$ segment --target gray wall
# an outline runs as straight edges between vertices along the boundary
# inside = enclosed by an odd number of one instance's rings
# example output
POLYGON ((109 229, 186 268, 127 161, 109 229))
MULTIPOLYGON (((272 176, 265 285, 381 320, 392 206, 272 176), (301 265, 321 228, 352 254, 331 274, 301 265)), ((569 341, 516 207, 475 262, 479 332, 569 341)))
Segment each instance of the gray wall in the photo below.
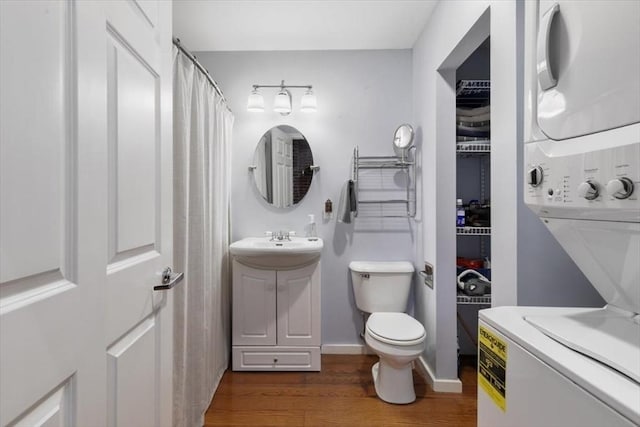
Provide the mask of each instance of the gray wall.
MULTIPOLYGON (((427 329, 426 349, 421 357, 437 391, 461 391, 461 385, 457 377, 457 336, 455 270, 456 245, 455 222, 456 184, 455 123, 455 90, 456 70, 489 35, 490 21, 495 17, 488 14, 489 1, 465 2, 464 8, 457 2, 439 2, 413 50, 414 121, 423 145, 422 156, 423 184, 422 193, 424 221, 421 225, 422 240, 416 255, 418 260, 426 260, 434 265, 434 288, 429 288, 417 282, 415 316, 427 329)), ((511 33, 509 26, 501 26, 491 34, 491 48, 504 51, 504 61, 513 61, 509 56, 511 33)), ((511 76, 507 68, 502 68, 499 79, 504 81, 502 93, 498 87, 497 98, 505 107, 515 102, 507 94, 511 76)), ((497 121, 502 124, 497 132, 493 131, 494 121, 492 104, 492 137, 499 136, 513 140, 509 122, 511 117, 499 117, 497 121)), ((509 8, 502 8, 496 18, 509 19, 509 8)), ((492 208, 497 203, 492 198, 492 208)), ((494 256, 493 265, 498 261, 494 256)))
POLYGON ((487 38, 464 62, 456 71, 456 79, 459 80, 466 79, 470 80, 479 79, 490 79, 490 38, 487 38))
POLYGON ((329 221, 323 221, 322 214, 325 199, 333 200, 335 212, 343 184, 350 177, 352 152, 355 145, 359 145, 361 155, 392 155, 392 137, 396 127, 412 119, 412 50, 382 50, 376 51, 240 52, 198 52, 197 57, 219 83, 235 115, 232 155, 232 240, 261 235, 267 230, 294 230, 302 235, 308 214, 315 214, 319 234, 325 242, 322 258, 322 345, 360 345, 361 319, 355 308, 347 264, 352 260, 413 260, 416 249, 414 221, 407 220, 359 220, 349 225, 336 222, 337 214, 329 221), (279 123, 296 127, 305 135, 313 151, 314 159, 320 170, 314 178, 309 192, 301 202, 293 208, 275 209, 265 203, 257 193, 247 168, 252 162, 255 147, 262 134, 279 123), (270 111, 276 90, 264 89, 265 113, 246 112, 246 103, 253 84, 279 84, 283 79, 289 84, 312 84, 318 100, 318 113, 307 114, 298 112, 302 89, 293 89, 293 113, 285 117, 270 111))

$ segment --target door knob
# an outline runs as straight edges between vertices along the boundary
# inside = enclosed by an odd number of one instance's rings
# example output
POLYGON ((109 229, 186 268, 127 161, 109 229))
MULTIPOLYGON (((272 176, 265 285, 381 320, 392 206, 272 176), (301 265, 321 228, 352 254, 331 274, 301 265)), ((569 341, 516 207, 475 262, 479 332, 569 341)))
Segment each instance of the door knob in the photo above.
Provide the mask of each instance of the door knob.
POLYGON ((154 290, 165 290, 172 289, 174 286, 182 281, 184 277, 184 273, 173 273, 170 267, 167 267, 162 273, 161 284, 154 286, 154 290))

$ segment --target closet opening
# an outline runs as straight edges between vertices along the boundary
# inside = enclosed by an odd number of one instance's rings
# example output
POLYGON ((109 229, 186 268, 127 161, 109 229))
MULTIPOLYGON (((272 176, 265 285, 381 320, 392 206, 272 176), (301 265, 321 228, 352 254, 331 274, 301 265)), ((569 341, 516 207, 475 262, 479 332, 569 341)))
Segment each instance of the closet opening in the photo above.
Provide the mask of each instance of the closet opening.
POLYGON ((477 349, 478 309, 491 307, 491 172, 490 168, 491 146, 491 121, 490 40, 489 36, 456 70, 456 207, 456 288, 458 367, 465 363, 475 363, 477 349))

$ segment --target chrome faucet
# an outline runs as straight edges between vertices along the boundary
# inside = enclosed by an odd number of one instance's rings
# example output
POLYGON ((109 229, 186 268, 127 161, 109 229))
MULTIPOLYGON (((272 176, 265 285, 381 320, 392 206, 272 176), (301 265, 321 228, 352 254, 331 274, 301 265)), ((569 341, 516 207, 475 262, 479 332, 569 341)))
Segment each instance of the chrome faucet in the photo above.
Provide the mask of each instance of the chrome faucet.
POLYGON ((278 232, 272 234, 272 236, 271 241, 276 240, 281 241, 286 240, 291 241, 289 232, 282 231, 278 231, 278 232))

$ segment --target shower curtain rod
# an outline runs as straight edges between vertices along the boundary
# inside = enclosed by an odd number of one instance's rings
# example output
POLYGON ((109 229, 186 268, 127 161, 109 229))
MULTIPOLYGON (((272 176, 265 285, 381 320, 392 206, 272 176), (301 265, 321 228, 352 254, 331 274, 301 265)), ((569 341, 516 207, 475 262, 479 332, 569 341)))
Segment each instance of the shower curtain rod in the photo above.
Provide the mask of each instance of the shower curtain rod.
POLYGON ((212 85, 216 91, 221 97, 224 102, 226 108, 231 112, 231 110, 225 97, 222 91, 216 82, 205 67, 200 63, 194 55, 183 46, 181 44, 179 38, 175 37, 173 39, 173 44, 194 63, 195 66, 205 75, 208 80, 212 85))

